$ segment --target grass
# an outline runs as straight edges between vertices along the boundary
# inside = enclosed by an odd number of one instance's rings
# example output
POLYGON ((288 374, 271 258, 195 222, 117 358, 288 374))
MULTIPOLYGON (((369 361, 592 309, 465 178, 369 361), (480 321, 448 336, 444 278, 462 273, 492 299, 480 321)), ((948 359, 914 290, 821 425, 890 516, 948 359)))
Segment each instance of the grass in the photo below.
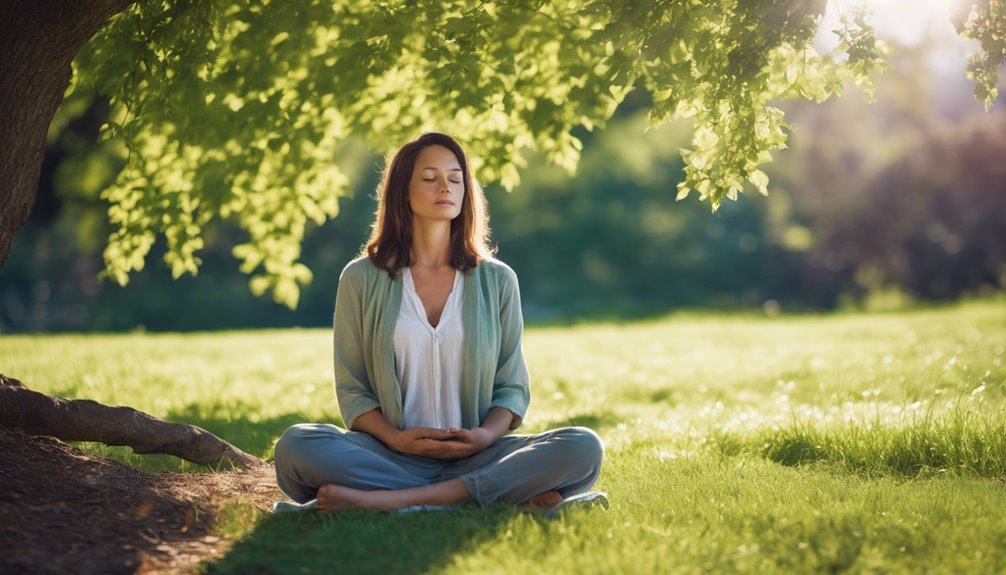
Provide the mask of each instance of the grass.
MULTIPOLYGON (((570 573, 721 572, 989 573, 1006 571, 1006 484, 1006 305, 1001 299, 931 309, 882 314, 780 317, 676 315, 647 321, 529 328, 524 347, 534 379, 532 408, 520 432, 532 433, 564 425, 586 425, 596 430, 606 442, 606 461, 597 488, 608 492, 613 506, 607 513, 574 513, 552 523, 516 512, 508 506, 403 515, 348 513, 333 515, 264 516, 237 501, 224 511, 214 532, 237 541, 228 556, 203 568, 212 573, 360 572, 365 573, 475 573, 526 572, 570 573)), ((287 426, 304 420, 342 423, 332 387, 330 334, 323 330, 277 330, 222 333, 4 336, 0 341, 1 370, 39 391, 136 407, 167 419, 197 424, 262 457, 270 458, 273 443, 287 426)), ((170 457, 134 456, 126 448, 87 447, 147 469, 200 470, 170 457)))
POLYGON ((798 424, 744 436, 722 435, 713 438, 722 453, 727 455, 750 454, 790 466, 821 462, 836 464, 842 471, 871 475, 890 474, 911 477, 949 473, 953 475, 1006 479, 1006 423, 991 414, 963 408, 957 408, 939 417, 915 420, 903 425, 872 424, 867 422, 822 428, 807 424, 798 424))

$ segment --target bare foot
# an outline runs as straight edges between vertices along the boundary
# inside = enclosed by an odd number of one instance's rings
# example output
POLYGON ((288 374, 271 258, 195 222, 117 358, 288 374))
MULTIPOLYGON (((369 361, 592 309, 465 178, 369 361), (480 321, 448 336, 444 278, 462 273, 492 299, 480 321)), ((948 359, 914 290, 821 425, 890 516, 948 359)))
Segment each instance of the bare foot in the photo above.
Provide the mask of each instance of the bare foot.
POLYGON ((551 490, 532 497, 525 504, 525 506, 533 508, 546 509, 553 507, 563 501, 563 497, 560 493, 554 490, 551 490))
POLYGON ((384 511, 396 510, 415 505, 427 505, 444 506, 460 502, 469 496, 464 483, 459 477, 438 484, 394 490, 381 489, 368 491, 332 484, 322 486, 317 492, 318 508, 323 511, 334 511, 346 509, 364 509, 384 511))
POLYGON ((322 511, 335 511, 347 509, 365 509, 374 508, 372 498, 368 496, 369 492, 332 484, 321 487, 318 491, 317 496, 318 508, 322 511))

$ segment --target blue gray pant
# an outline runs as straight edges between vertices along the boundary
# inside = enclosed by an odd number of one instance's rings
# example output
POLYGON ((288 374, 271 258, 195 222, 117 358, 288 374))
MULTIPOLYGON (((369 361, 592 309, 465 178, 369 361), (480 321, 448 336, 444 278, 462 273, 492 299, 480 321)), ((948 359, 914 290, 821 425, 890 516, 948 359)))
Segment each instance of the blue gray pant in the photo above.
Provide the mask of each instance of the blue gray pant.
POLYGON ((471 498, 461 503, 472 502, 485 506, 501 500, 512 503, 521 503, 538 494, 553 490, 558 491, 564 498, 587 491, 595 483, 600 471, 604 449, 600 438, 591 430, 581 427, 560 428, 534 435, 505 435, 481 452, 462 459, 442 460, 398 453, 367 433, 344 430, 334 425, 306 423, 290 426, 275 446, 275 465, 278 485, 285 494, 298 503, 304 503, 315 498, 317 490, 323 485, 334 484, 363 490, 396 489, 424 486, 461 477, 471 498))

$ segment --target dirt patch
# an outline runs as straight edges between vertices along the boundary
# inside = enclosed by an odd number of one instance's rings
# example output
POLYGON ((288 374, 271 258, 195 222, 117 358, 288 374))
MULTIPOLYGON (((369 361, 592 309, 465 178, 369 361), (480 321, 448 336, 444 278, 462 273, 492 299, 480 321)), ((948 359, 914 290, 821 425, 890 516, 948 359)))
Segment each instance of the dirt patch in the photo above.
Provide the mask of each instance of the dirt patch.
POLYGON ((284 498, 276 486, 272 466, 241 472, 201 473, 148 473, 108 459, 93 456, 56 439, 0 429, 0 573, 192 573, 200 563, 223 556, 232 542, 210 533, 215 519, 226 504, 239 503, 267 512, 275 500, 284 498))

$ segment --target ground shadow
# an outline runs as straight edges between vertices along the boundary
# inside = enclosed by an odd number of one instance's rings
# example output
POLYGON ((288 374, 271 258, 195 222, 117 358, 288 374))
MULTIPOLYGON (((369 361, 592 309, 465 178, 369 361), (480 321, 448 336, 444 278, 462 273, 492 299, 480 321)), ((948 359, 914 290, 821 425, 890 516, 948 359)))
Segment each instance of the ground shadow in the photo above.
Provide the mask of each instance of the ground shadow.
POLYGON ((553 429, 563 427, 567 427, 580 426, 589 428, 595 431, 614 426, 624 421, 622 417, 610 412, 602 411, 603 412, 585 413, 569 416, 565 418, 551 421, 546 425, 546 429, 553 429))
MULTIPOLYGON (((260 411, 259 407, 232 400, 227 402, 201 402, 187 405, 183 408, 170 411, 164 418, 169 421, 198 426, 216 435, 250 454, 271 460, 273 445, 286 429, 295 424, 309 421, 305 415, 294 412, 267 419, 260 419, 255 415, 260 411)), ((341 424, 341 419, 333 419, 332 423, 341 424)))
POLYGON ((0 573, 107 573, 189 572, 202 560, 220 553, 225 544, 220 537, 211 536, 217 502, 236 496, 263 511, 280 493, 271 483, 272 468, 268 466, 238 473, 152 473, 91 455, 51 437, 29 435, 0 427, 0 518, 0 573))
POLYGON ((375 573, 380 574, 432 572, 448 565, 457 554, 470 550, 495 537, 520 513, 514 506, 501 503, 487 508, 473 506, 441 511, 424 511, 408 513, 387 513, 352 511, 338 513, 302 512, 272 514, 260 521, 253 531, 243 538, 220 560, 202 567, 209 574, 244 573, 375 573))

